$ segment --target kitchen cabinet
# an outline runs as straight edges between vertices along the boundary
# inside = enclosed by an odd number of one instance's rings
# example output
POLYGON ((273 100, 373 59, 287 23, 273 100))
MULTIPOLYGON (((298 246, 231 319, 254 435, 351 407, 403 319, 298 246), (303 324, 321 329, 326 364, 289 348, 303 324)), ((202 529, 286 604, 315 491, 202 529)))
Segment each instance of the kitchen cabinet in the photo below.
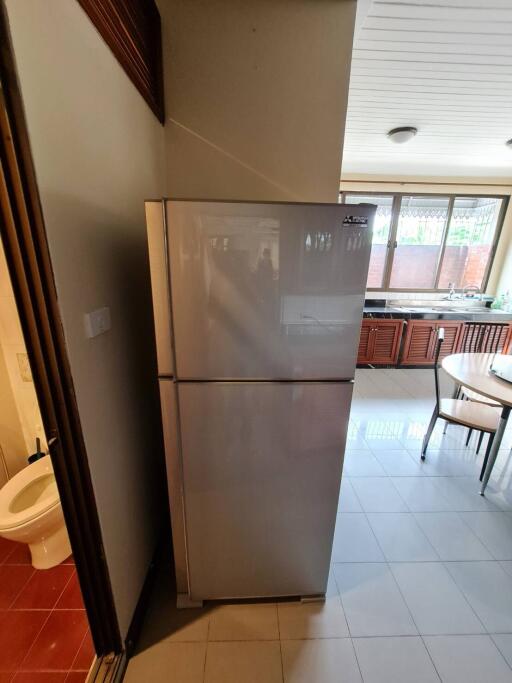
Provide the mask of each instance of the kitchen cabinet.
POLYGON ((409 320, 406 329, 401 365, 432 365, 434 360, 438 328, 442 327, 445 331, 445 338, 441 350, 440 359, 450 354, 457 352, 462 335, 464 323, 460 321, 439 320, 435 321, 425 320, 409 320))
POLYGON ((397 363, 404 320, 364 318, 362 323, 357 362, 361 364, 384 365, 392 365, 397 363))
POLYGON ((475 322, 464 324, 463 332, 458 350, 459 353, 472 352, 494 352, 507 353, 507 350, 511 352, 510 343, 512 329, 512 325, 504 322, 475 322))
POLYGON ((504 344, 503 353, 508 354, 512 354, 512 323, 509 327, 508 334, 504 344))

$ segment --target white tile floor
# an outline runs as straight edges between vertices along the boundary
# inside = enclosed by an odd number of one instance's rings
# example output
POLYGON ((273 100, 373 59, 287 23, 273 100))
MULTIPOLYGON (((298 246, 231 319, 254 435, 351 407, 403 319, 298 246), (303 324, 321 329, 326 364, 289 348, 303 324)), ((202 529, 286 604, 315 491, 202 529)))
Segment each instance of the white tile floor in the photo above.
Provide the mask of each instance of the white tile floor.
MULTIPOLYGON (((433 406, 433 372, 428 370, 358 370, 332 559, 332 571, 325 604, 280 603, 215 607, 176 613, 167 571, 158 586, 136 656, 129 663, 126 682, 227 683, 423 683, 437 682, 454 683, 512 682, 512 456, 512 425, 508 430, 485 498, 478 496, 478 477, 483 455, 475 454, 475 442, 465 447, 466 430, 451 426, 443 436, 441 423, 436 427, 425 464, 419 461, 420 446, 433 406)), ((446 380, 446 396, 452 391, 446 380)))

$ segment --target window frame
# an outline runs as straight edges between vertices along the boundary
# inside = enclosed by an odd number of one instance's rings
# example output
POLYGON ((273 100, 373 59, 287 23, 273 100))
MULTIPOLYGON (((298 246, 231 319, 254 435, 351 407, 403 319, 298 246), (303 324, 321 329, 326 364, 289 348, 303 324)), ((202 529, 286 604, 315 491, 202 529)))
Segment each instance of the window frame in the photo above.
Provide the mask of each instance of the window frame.
POLYGON ((408 292, 415 291, 429 293, 438 293, 449 292, 448 288, 438 288, 450 223, 456 198, 469 198, 498 199, 502 201, 499 213, 491 247, 484 274, 481 287, 482 293, 486 290, 501 234, 511 195, 439 192, 410 192, 368 191, 361 190, 353 191, 343 189, 340 193, 340 202, 344 204, 346 196, 379 197, 393 197, 392 214, 383 275, 381 287, 366 287, 367 292, 408 292), (449 199, 447 214, 439 254, 436 265, 435 284, 434 288, 424 288, 418 287, 398 288, 390 286, 391 276, 395 251, 397 247, 397 235, 402 197, 441 197, 449 199))

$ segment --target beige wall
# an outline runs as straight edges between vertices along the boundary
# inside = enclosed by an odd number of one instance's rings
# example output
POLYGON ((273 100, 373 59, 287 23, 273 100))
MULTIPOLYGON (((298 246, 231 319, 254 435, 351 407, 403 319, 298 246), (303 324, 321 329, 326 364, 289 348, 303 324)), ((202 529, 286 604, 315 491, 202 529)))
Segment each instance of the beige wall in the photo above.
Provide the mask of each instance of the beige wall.
MULTIPOLYGON (((504 223, 496 257, 489 284, 494 286, 494 292, 499 295, 509 292, 512 296, 512 199, 504 223)), ((509 304, 512 303, 509 298, 509 304)))
POLYGON ((4 485, 8 479, 23 467, 23 461, 26 457, 25 444, 22 428, 3 352, 0 347, 0 487, 4 485))
POLYGON ((34 385, 32 379, 19 318, 2 245, 0 244, 0 352, 2 356, 5 373, 0 380, 0 390, 5 398, 11 395, 16 416, 7 418, 10 412, 3 403, 0 403, 0 418, 2 425, 0 432, 0 446, 7 464, 9 476, 11 477, 28 464, 27 456, 35 451, 36 438, 40 437, 42 450, 46 450, 46 441, 34 385), (9 446, 5 440, 5 430, 7 420, 12 424, 11 436, 16 435, 16 444, 9 439, 9 446))
POLYGON ((161 195, 163 187, 163 130, 75 0, 6 0, 8 12, 66 340, 117 611, 122 634, 126 634, 156 543, 161 445, 155 368, 143 199, 161 195), (83 314, 104 305, 111 308, 112 330, 96 338, 85 339, 83 314))
POLYGON ((483 179, 471 178, 414 177, 406 178, 402 177, 386 176, 343 175, 340 184, 340 191, 395 192, 435 192, 502 195, 509 198, 509 203, 487 287, 486 292, 491 295, 500 294, 508 289, 512 290, 512 178, 508 179, 490 178, 483 179))
POLYGON ((247 3, 236 0, 158 0, 163 22, 166 97, 167 195, 177 197, 317 201, 336 201, 340 171, 356 0, 261 0, 247 3))

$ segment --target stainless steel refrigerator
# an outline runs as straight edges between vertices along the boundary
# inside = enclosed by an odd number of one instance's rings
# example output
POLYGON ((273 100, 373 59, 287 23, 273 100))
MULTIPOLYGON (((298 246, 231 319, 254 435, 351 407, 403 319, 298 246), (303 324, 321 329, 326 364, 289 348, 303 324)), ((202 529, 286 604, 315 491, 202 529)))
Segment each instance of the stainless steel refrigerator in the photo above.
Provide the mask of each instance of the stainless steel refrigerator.
POLYGON ((326 589, 336 516, 371 243, 374 206, 358 205, 164 200, 146 202, 153 302, 174 553, 179 606, 194 605, 206 599, 322 595, 326 589))

